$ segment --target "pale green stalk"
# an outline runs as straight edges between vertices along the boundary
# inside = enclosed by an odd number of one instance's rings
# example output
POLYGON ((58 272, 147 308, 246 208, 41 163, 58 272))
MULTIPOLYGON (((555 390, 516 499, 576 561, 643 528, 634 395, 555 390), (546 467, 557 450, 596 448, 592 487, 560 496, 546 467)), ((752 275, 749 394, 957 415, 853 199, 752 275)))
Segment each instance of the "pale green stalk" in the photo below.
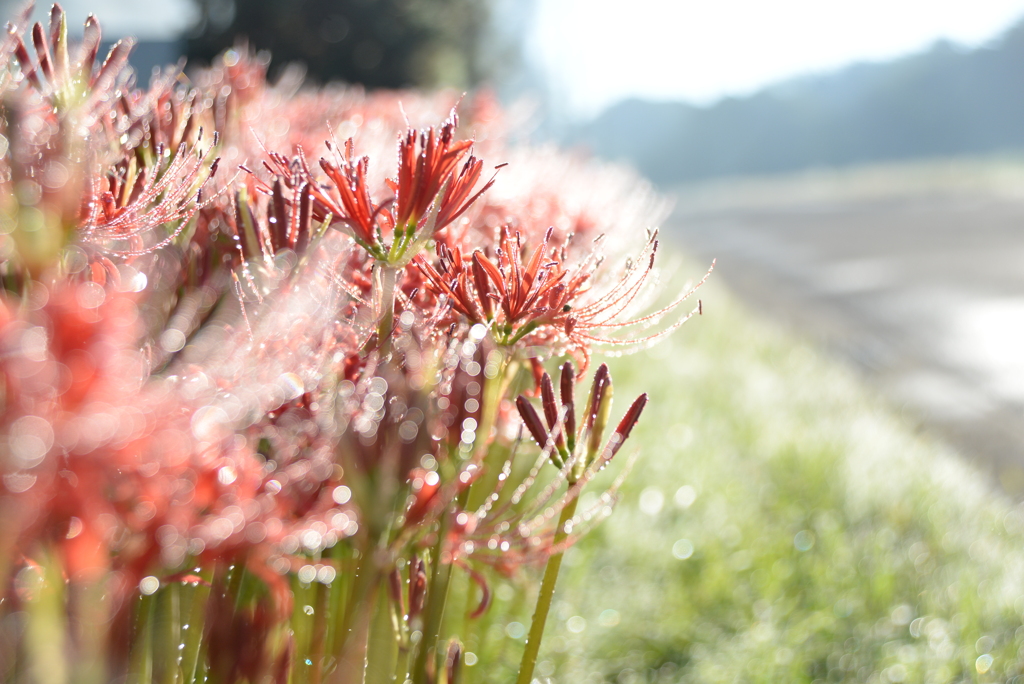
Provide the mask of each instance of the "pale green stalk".
POLYGON ((441 525, 438 532, 438 539, 432 551, 432 568, 430 580, 428 584, 423 627, 412 674, 413 684, 426 684, 429 680, 427 672, 427 663, 431 657, 436 657, 436 646, 440 639, 440 634, 448 593, 451 566, 440 563, 440 557, 447 532, 446 516, 443 516, 441 525))
MULTIPOLYGON (((549 558, 546 565, 535 611, 531 621, 531 625, 516 684, 531 684, 548 613, 551 606, 558 575, 564 552, 558 552, 549 558)), ((564 543, 567 537, 566 526, 575 514, 578 498, 574 495, 562 509, 553 543, 557 547, 564 543)), ((572 488, 574 483, 570 482, 568 487, 572 488)))
POLYGON ((180 584, 175 582, 159 590, 155 597, 153 652, 153 679, 156 684, 177 684, 178 667, 177 660, 179 652, 178 646, 180 642, 180 584))
POLYGON ((71 674, 65 656, 70 651, 67 647, 64 584, 56 563, 46 558, 40 566, 43 570, 43 576, 38 579, 35 596, 27 602, 26 648, 32 681, 41 684, 66 684, 71 674))
POLYGON ((376 262, 373 267, 373 286, 374 290, 373 300, 377 309, 377 324, 378 344, 382 350, 390 350, 394 328, 394 313, 396 289, 399 269, 376 262))
POLYGON ((395 629, 390 606, 391 601, 387 591, 378 589, 376 602, 368 639, 366 659, 365 684, 390 684, 397 660, 399 656, 399 635, 395 629))
POLYGON ((367 638, 379 583, 380 575, 372 555, 372 549, 366 549, 360 556, 353 587, 341 624, 341 633, 338 638, 337 667, 328 680, 333 684, 362 683, 365 664, 367 638))
POLYGON ((192 588, 187 625, 188 629, 184 631, 184 641, 185 647, 182 653, 181 669, 183 674, 183 681, 187 684, 196 682, 202 642, 203 629, 208 599, 211 589, 212 572, 208 570, 199 573, 205 582, 198 583, 192 588))
POLYGON ((147 683, 153 681, 153 660, 152 656, 154 608, 156 599, 153 595, 141 595, 138 607, 134 642, 132 646, 129 671, 135 681, 147 683))
POLYGON ((314 607, 315 613, 310 648, 310 659, 312 663, 312 670, 309 680, 309 684, 318 684, 322 681, 323 675, 328 626, 331 617, 329 613, 331 604, 330 587, 316 582, 315 589, 316 598, 314 607))

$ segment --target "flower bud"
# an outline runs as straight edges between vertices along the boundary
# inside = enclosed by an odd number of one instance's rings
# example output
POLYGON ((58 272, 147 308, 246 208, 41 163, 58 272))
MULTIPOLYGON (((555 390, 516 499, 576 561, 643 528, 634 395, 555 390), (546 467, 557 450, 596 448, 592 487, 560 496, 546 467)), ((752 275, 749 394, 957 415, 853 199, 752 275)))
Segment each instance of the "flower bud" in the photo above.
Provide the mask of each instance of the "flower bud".
POLYGON ((559 412, 558 403, 555 396, 552 380, 548 374, 544 373, 541 383, 541 388, 542 404, 546 421, 550 430, 555 436, 555 444, 560 454, 564 457, 566 454, 565 431, 559 428, 559 412))
POLYGON ((461 665, 461 645, 458 640, 453 638, 449 644, 445 664, 447 679, 447 684, 458 684, 460 679, 461 665))
POLYGON ((588 409, 587 421, 586 425, 588 434, 587 455, 586 463, 588 465, 594 461, 600 452, 604 432, 607 425, 610 412, 613 391, 611 377, 606 363, 601 365, 595 374, 588 409))
POLYGON ((410 580, 409 597, 409 611, 408 616, 410 620, 418 616, 423 610, 425 599, 427 578, 425 570, 425 565, 422 559, 414 556, 411 560, 409 567, 410 580))
POLYGON ((560 394, 561 402, 566 411, 564 419, 565 433, 568 444, 568 451, 572 453, 575 449, 576 428, 575 411, 574 390, 575 370, 570 362, 566 362, 561 368, 560 387, 560 394))

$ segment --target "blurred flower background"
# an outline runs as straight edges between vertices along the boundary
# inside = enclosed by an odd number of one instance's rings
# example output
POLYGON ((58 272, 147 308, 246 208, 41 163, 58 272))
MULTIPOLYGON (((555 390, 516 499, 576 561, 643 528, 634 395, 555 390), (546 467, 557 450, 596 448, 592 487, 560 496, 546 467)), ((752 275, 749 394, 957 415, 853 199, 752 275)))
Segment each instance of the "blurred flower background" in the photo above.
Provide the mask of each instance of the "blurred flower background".
MULTIPOLYGON (((554 602, 536 677, 568 682, 1024 682, 1024 678, 1024 363, 1024 1, 926 2, 910 0, 850 3, 641 0, 627 5, 599 0, 180 0, 148 3, 78 0, 65 4, 73 32, 91 11, 103 20, 107 38, 132 34, 141 39, 131 59, 140 74, 187 56, 189 66, 208 63, 244 35, 253 49, 270 51, 269 79, 345 80, 371 89, 412 87, 494 92, 518 135, 630 165, 675 203, 660 235, 689 273, 715 256, 719 266, 704 295, 705 316, 678 337, 612 364, 623 397, 649 391, 653 402, 631 438, 642 446, 644 462, 624 485, 620 510, 565 555, 564 581, 554 602)), ((511 578, 491 587, 505 619, 486 618, 481 627, 493 662, 517 660, 530 622, 511 578)), ((597 495, 583 494, 582 508, 598 505, 597 495)), ((483 651, 463 660, 472 669, 483 651)))

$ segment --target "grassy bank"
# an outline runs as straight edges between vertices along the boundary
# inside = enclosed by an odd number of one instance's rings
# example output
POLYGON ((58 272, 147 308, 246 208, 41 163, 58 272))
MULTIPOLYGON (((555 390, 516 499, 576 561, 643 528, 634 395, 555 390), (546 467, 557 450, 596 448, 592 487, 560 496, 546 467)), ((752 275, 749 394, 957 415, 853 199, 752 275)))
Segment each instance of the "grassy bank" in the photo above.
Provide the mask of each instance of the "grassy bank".
POLYGON ((847 371, 743 311, 715 283, 702 292, 706 312, 663 345, 614 363, 619 412, 638 391, 649 391, 653 399, 636 432, 643 452, 616 513, 570 553, 538 671, 560 682, 897 682, 1022 681, 1024 630, 1024 510, 992 490, 984 476, 943 447, 903 423, 847 371))

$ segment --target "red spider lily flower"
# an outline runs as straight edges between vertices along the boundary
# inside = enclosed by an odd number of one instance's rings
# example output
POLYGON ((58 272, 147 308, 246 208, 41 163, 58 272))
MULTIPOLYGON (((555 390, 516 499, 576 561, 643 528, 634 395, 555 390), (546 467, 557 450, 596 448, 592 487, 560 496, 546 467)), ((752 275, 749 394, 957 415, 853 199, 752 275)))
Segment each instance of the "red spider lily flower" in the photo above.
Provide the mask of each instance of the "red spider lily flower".
MULTIPOLYGON (((492 570, 507 574, 557 555, 606 514, 617 496, 617 481, 587 511, 574 511, 582 489, 620 451, 647 402, 644 394, 610 425, 612 384, 606 367, 598 368, 587 403, 576 406, 574 368, 567 363, 557 384, 543 370, 542 359, 568 352, 584 365, 598 341, 635 345, 654 338, 623 339, 626 325, 649 326, 679 303, 638 319, 631 312, 650 280, 656 239, 616 278, 586 237, 616 226, 630 204, 590 188, 574 194, 527 162, 520 189, 489 203, 496 181, 473 151, 506 154, 493 113, 480 113, 482 146, 458 138, 451 100, 347 89, 305 92, 293 77, 266 83, 268 59, 236 48, 189 83, 172 67, 138 91, 125 61, 131 44, 125 41, 99 66, 99 25, 90 18, 79 50, 68 44, 65 13, 57 6, 49 22, 0 41, 0 127, 10 147, 0 164, 0 497, 0 619, 35 608, 25 577, 38 574, 56 592, 42 610, 63 610, 70 664, 107 658, 102 680, 145 679, 130 663, 152 657, 189 680, 202 671, 223 682, 358 679, 378 605, 397 617, 402 649, 417 651, 412 679, 459 678, 463 645, 440 635, 447 584, 464 570, 482 594, 470 617, 488 610, 492 570), (163 621, 165 606, 188 606, 190 629, 163 621), (389 181, 378 163, 398 137, 396 177, 389 181), (537 396, 507 394, 532 370, 537 396), (319 147, 331 120, 346 144, 319 147), (437 260, 419 254, 430 239, 438 241, 437 260), (303 149, 325 156, 312 170, 303 149), (79 610, 89 600, 101 608, 95 616, 79 610), (539 454, 523 439, 526 430, 540 446, 539 454), (602 206, 579 200, 593 190, 602 206), (220 163, 247 172, 224 175, 220 163)), ((0 644, 0 660, 39 650, 14 630, 14 645, 0 644)))
POLYGON ((327 146, 334 154, 334 160, 320 159, 320 167, 332 183, 324 187, 310 180, 315 203, 314 215, 321 221, 330 213, 336 223, 345 225, 349 233, 375 260, 394 266, 404 266, 427 241, 464 213, 495 182, 493 177, 477 191, 477 185, 482 173, 483 163, 471 155, 457 175, 456 167, 472 146, 472 140, 456 141, 454 135, 457 119, 454 112, 438 131, 433 128, 423 131, 408 129, 399 144, 398 179, 385 181, 395 195, 393 199, 375 202, 367 185, 368 157, 355 160, 353 139, 347 140, 343 152, 329 142, 327 146), (384 234, 393 234, 389 244, 385 242, 384 234))
POLYGON ((414 262, 425 277, 428 287, 466 321, 487 325, 499 344, 514 345, 522 340, 524 345, 538 344, 576 355, 585 370, 590 358, 590 347, 596 343, 637 346, 652 342, 666 335, 699 311, 699 307, 658 333, 631 339, 614 338, 597 334, 603 329, 617 329, 654 324, 693 294, 709 275, 675 301, 653 313, 623 321, 637 298, 643 291, 653 270, 658 244, 656 235, 651 238, 637 260, 629 265, 618 281, 610 288, 598 293, 591 287, 603 260, 592 252, 577 266, 567 266, 565 249, 548 249, 553 230, 548 230, 542 242, 527 259, 520 235, 503 228, 500 245, 493 260, 478 249, 467 259, 458 247, 451 249, 439 242, 437 247, 438 263, 436 268, 420 255, 414 262))
POLYGON ((234 240, 239 259, 234 262, 239 266, 247 259, 262 259, 269 264, 273 263, 275 255, 287 248, 302 256, 315 238, 311 210, 312 199, 308 184, 304 183, 293 189, 288 187, 279 176, 274 181, 268 196, 261 193, 263 200, 249 197, 237 191, 232 199, 232 210, 224 213, 223 223, 227 225, 234 240))
POLYGON ((37 59, 33 61, 16 27, 8 29, 14 43, 13 50, 27 81, 57 109, 63 111, 75 108, 94 121, 102 118, 103 112, 116 104, 117 100, 107 95, 128 78, 128 56, 134 44, 134 39, 124 39, 116 43, 99 69, 94 68, 101 37, 99 22, 91 15, 86 19, 82 43, 78 52, 78 58, 73 64, 70 58, 66 15, 60 5, 54 4, 51 9, 48 33, 38 21, 32 28, 31 37, 37 59))
POLYGON ((217 144, 216 134, 213 143, 204 153, 196 147, 186 154, 186 145, 182 142, 173 159, 158 145, 154 166, 133 172, 136 164, 129 162, 118 166, 102 180, 94 179, 90 185, 90 195, 85 204, 85 213, 79 230, 82 239, 99 247, 107 253, 122 256, 135 256, 153 252, 173 242, 193 216, 204 206, 202 192, 216 174, 219 158, 207 163, 217 144), (164 226, 170 229, 167 235, 152 234, 164 226))
POLYGON ((337 193, 337 199, 315 183, 311 183, 310 188, 316 202, 314 216, 319 220, 325 220, 328 214, 332 215, 334 221, 342 223, 348 227, 349 233, 361 247, 377 258, 384 254, 380 238, 381 230, 378 223, 388 204, 375 204, 370 195, 366 179, 369 160, 367 156, 355 161, 353 152, 354 142, 350 139, 345 146, 345 154, 337 153, 335 163, 322 158, 319 164, 332 182, 332 186, 337 193))
MULTIPOLYGON (((459 162, 472 146, 472 140, 455 141, 455 132, 458 119, 454 111, 438 132, 433 128, 420 132, 410 128, 399 143, 399 166, 397 180, 391 186, 396 195, 396 231, 403 230, 410 236, 415 232, 418 222, 424 217, 443 186, 452 176, 459 162)), ((479 168, 474 175, 472 165, 468 164, 461 177, 470 180, 469 189, 479 175, 479 168)), ((469 192, 465 182, 459 184, 462 189, 460 194, 469 192)))
POLYGON ((435 233, 446 227, 461 216, 489 189, 495 184, 496 175, 491 177, 481 188, 474 193, 474 189, 482 174, 483 162, 471 155, 457 176, 452 175, 439 202, 439 209, 434 228, 435 233))

